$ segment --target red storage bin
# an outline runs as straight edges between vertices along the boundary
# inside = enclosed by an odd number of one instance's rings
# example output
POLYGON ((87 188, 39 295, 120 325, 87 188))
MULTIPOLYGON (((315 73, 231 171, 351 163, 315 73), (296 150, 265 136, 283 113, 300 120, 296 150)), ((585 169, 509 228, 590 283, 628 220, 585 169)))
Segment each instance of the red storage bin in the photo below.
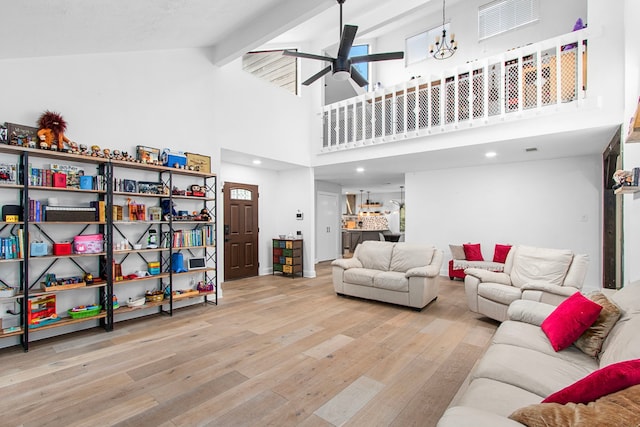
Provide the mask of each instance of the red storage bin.
POLYGON ((53 243, 53 254, 57 256, 66 255, 70 255, 71 253, 71 249, 72 247, 71 242, 64 242, 60 243, 53 243))

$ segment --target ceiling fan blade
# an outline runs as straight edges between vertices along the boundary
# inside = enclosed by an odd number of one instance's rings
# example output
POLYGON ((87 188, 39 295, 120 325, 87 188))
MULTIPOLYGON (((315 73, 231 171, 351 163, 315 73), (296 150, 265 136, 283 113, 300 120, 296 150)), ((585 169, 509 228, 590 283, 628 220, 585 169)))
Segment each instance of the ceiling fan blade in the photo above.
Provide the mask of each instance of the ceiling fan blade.
POLYGON ((351 25, 345 25, 341 37, 339 49, 337 55, 340 58, 347 58, 349 54, 353 44, 357 31, 358 27, 351 25))
POLYGON ((288 50, 284 50, 283 53, 284 56, 291 56, 309 59, 321 60, 324 61, 332 61, 335 59, 330 57, 300 52, 288 50))
POLYGON ((364 78, 360 72, 358 72, 356 68, 352 66, 351 69, 351 78, 361 87, 365 87, 368 83, 368 81, 364 78))
POLYGON ((383 53, 366 55, 354 57, 351 58, 351 63, 357 63, 370 62, 390 60, 403 59, 404 57, 404 52, 391 52, 387 53, 383 53))
POLYGON ((302 85, 308 86, 309 85, 331 71, 331 66, 328 66, 322 70, 309 78, 302 83, 302 85))

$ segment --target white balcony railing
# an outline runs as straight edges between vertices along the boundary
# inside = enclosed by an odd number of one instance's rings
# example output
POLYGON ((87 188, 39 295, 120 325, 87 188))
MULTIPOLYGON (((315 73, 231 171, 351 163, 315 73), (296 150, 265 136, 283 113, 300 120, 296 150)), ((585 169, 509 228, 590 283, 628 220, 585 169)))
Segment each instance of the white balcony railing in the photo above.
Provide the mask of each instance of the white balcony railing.
POLYGON ((434 133, 464 128, 464 125, 484 125, 520 115, 514 113, 532 112, 537 113, 551 106, 576 101, 586 97, 586 29, 509 51, 503 54, 461 65, 437 77, 418 78, 392 88, 371 92, 326 106, 323 110, 323 145, 321 151, 332 151, 425 136, 434 133))

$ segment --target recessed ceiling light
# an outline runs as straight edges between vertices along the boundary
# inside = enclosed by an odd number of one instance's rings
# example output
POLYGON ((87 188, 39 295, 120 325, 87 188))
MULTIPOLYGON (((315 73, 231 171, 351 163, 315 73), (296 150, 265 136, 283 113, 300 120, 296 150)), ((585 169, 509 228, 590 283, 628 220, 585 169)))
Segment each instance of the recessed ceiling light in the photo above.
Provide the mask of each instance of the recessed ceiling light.
POLYGON ((488 158, 492 158, 497 156, 497 153, 493 151, 492 151, 485 153, 485 156, 488 158))
POLYGON ((262 161, 258 159, 254 159, 252 163, 256 165, 258 165, 262 163, 262 161))
POLYGON ((359 173, 365 172, 364 171, 365 169, 363 167, 359 167, 355 170, 359 173))

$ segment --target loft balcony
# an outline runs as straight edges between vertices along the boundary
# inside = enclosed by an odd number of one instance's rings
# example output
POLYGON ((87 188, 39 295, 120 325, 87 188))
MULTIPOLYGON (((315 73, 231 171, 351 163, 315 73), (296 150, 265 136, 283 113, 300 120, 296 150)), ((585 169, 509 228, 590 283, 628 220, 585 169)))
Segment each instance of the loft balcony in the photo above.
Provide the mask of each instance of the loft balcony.
POLYGON ((494 56, 460 65, 437 76, 420 77, 396 86, 375 91, 325 106, 322 113, 323 131, 321 152, 329 152, 404 140, 520 119, 545 114, 555 114, 559 111, 585 107, 587 96, 587 28, 516 49, 494 56))

